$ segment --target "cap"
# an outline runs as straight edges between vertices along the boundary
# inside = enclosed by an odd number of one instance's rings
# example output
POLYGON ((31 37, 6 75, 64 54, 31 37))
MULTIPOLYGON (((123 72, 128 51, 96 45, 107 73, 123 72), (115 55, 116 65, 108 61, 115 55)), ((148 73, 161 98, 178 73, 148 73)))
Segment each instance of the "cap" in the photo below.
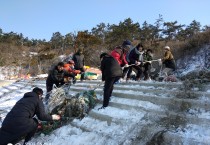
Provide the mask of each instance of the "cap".
POLYGON ((131 45, 131 42, 129 40, 125 40, 125 42, 124 40, 122 46, 131 45))
POLYGON ((164 49, 170 50, 170 47, 169 46, 165 46, 164 49))

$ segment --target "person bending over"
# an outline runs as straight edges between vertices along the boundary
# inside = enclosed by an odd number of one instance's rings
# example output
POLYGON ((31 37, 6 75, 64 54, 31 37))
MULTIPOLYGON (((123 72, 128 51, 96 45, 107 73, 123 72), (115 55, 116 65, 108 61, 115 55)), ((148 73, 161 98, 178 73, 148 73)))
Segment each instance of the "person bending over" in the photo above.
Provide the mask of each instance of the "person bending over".
POLYGON ((60 120, 60 116, 55 114, 54 115, 50 115, 45 113, 44 105, 42 101, 43 90, 37 87, 30 92, 25 93, 23 97, 18 101, 7 115, 2 124, 2 126, 0 130, 0 145, 6 145, 10 143, 14 144, 20 141, 24 136, 25 140, 24 144, 30 140, 34 135, 38 127, 38 121, 34 116, 36 115, 39 120, 44 121, 60 120))

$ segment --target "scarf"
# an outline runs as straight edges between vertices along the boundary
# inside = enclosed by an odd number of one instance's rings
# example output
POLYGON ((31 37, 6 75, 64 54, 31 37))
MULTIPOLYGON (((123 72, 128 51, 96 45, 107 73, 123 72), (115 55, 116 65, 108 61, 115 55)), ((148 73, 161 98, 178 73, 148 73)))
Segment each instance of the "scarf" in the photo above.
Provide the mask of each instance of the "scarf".
POLYGON ((143 55, 144 51, 141 52, 136 49, 138 48, 135 48, 135 53, 139 55, 139 61, 142 62, 143 62, 143 55))

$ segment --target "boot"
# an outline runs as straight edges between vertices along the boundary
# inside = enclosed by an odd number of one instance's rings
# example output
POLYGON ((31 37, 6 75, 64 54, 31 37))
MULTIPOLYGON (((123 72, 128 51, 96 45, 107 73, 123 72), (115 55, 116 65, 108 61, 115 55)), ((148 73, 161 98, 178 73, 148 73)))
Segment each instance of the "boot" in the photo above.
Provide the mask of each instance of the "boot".
POLYGON ((129 83, 130 82, 130 78, 126 78, 126 82, 129 83))

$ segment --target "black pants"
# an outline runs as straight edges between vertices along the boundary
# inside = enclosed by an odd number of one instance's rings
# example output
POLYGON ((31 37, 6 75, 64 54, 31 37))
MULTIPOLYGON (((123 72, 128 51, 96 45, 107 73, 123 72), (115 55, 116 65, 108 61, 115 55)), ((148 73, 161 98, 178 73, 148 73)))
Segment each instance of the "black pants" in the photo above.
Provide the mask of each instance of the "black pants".
POLYGON ((81 82, 83 79, 84 81, 85 71, 84 67, 77 69, 81 71, 80 75, 81 73, 81 79, 80 77, 81 82))
POLYGON ((149 77, 151 68, 151 64, 149 63, 145 63, 144 65, 144 69, 143 74, 144 74, 144 78, 146 81, 149 77))
POLYGON ((33 137, 37 130, 38 124, 38 123, 37 119, 33 118, 34 122, 35 122, 34 125, 29 128, 27 128, 28 130, 26 133, 22 134, 23 133, 12 134, 8 132, 1 129, 0 130, 0 145, 7 145, 9 143, 15 144, 22 140, 24 137, 25 139, 25 143, 29 141, 33 137))
POLYGON ((143 67, 141 66, 137 66, 133 65, 135 66, 130 66, 128 71, 127 78, 128 78, 132 77, 130 76, 132 72, 133 67, 135 69, 136 69, 137 72, 136 79, 140 79, 141 75, 142 77, 143 71, 143 67))
POLYGON ((38 126, 38 120, 35 118, 33 118, 33 119, 36 124, 37 125, 33 127, 30 132, 28 132, 25 138, 25 140, 24 145, 25 145, 25 143, 31 140, 31 139, 35 134, 37 130, 38 126))
POLYGON ((128 72, 130 68, 131 67, 125 67, 123 70, 122 78, 124 78, 127 73, 128 75, 128 72))
POLYGON ((54 83, 56 86, 56 87, 60 87, 65 84, 65 82, 55 83, 49 79, 47 79, 46 83, 46 87, 47 93, 45 99, 46 102, 49 98, 50 96, 50 91, 52 91, 54 83))
POLYGON ((109 104, 109 100, 112 94, 114 83, 118 81, 120 78, 121 77, 113 77, 111 78, 107 78, 105 79, 104 94, 103 107, 107 107, 109 104))

